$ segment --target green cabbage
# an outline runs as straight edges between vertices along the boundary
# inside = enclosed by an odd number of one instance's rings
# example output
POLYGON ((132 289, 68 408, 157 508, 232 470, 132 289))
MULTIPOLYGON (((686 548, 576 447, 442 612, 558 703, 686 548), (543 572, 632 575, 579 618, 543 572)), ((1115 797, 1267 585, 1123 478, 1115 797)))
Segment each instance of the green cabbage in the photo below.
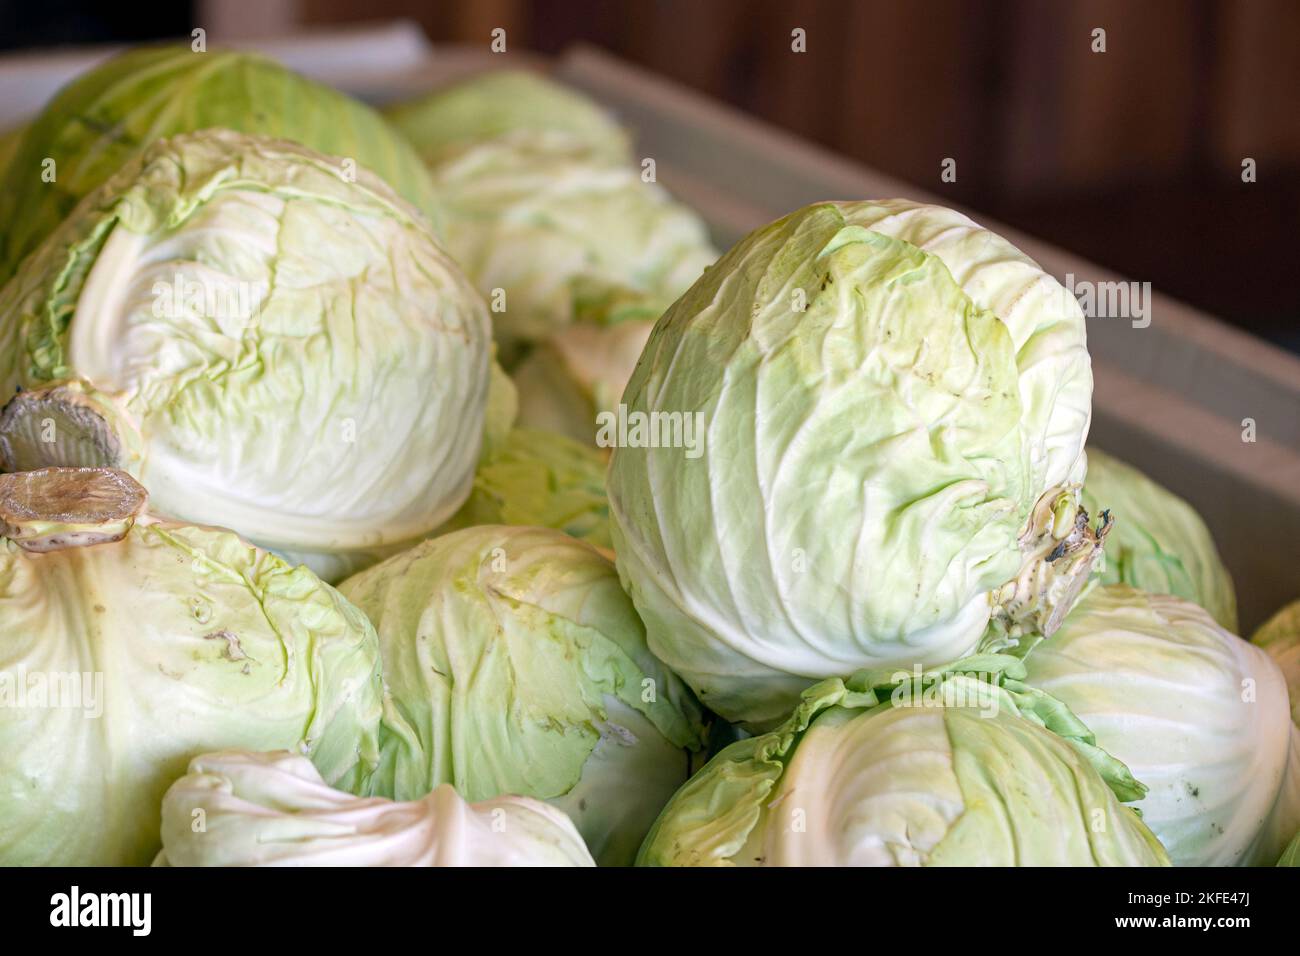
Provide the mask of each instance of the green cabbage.
POLYGON ((464 505, 441 530, 445 532, 483 524, 529 525, 556 529, 600 548, 611 548, 604 482, 606 459, 598 452, 561 435, 528 429, 513 429, 498 446, 483 456, 475 473, 473 490, 464 505))
POLYGON ((1093 730, 1099 745, 1125 762, 1150 790, 1136 806, 1179 866, 1254 864, 1275 860, 1282 847, 1278 827, 1288 835, 1300 824, 1300 813, 1269 825, 1292 757, 1292 728, 1283 678, 1267 654, 1223 629, 1199 606, 1174 596, 1141 592, 1121 584, 1094 589, 1067 617, 1062 628, 1027 654, 1028 682, 1062 700, 1093 730))
POLYGON ((194 758, 187 775, 172 785, 162 802, 162 851, 154 865, 191 866, 311 865, 316 866, 595 866, 572 822, 560 811, 532 799, 508 796, 469 805, 446 783, 418 801, 400 804, 380 798, 358 798, 329 787, 308 759, 287 752, 255 753, 228 751, 194 758))
POLYGON ((483 141, 502 137, 539 138, 577 144, 595 157, 613 162, 630 163, 633 159, 627 134, 601 106, 577 91, 529 71, 505 70, 482 73, 417 100, 392 105, 384 111, 391 123, 416 144, 427 160, 434 161, 483 141))
POLYGON ((1094 746, 1087 730, 1059 702, 1022 685, 1023 666, 1013 658, 992 655, 963 661, 945 674, 859 674, 847 681, 832 677, 808 689, 791 717, 776 730, 729 745, 681 788, 656 822, 637 857, 640 865, 830 866, 951 865, 1158 865, 1168 863, 1162 847, 1137 816, 1120 802, 1143 793, 1126 769, 1094 746))
POLYGON ((544 799, 568 813, 601 865, 629 863, 656 814, 688 773, 688 750, 700 750, 705 734, 691 692, 646 649, 642 624, 619 585, 613 566, 590 547, 551 529, 484 526, 454 532, 421 544, 343 582, 340 590, 368 614, 379 632, 389 699, 381 731, 381 758, 371 792, 399 800, 412 800, 447 782, 471 802, 509 793, 544 799))
POLYGON ((146 865, 159 850, 159 806, 165 790, 197 755, 220 748, 289 749, 308 757, 331 786, 363 790, 377 760, 382 692, 379 649, 374 629, 359 611, 303 567, 294 568, 228 532, 135 516, 144 501, 143 489, 122 473, 101 469, 54 469, 0 477, 0 635, 0 865, 146 865))
POLYGON ((631 318, 654 320, 716 257, 701 221, 655 183, 643 181, 641 170, 629 160, 624 134, 597 108, 573 93, 527 73, 482 75, 389 112, 394 125, 407 135, 429 165, 436 190, 444 203, 447 248, 494 307, 494 329, 507 367, 513 367, 526 347, 574 321, 611 323, 631 318))
POLYGON ((4 245, 0 247, 0 283, 89 194, 159 139, 214 127, 296 141, 317 151, 350 159, 374 172, 436 223, 437 205, 429 176, 409 144, 368 106, 261 57, 234 51, 193 52, 188 45, 167 45, 132 49, 85 73, 59 92, 30 126, 7 172, 0 168, 0 223, 4 223, 4 245), (43 177, 47 160, 53 160, 55 178, 47 183, 43 177))
POLYGON ((1083 492, 1083 505, 1094 514, 1108 509, 1117 520, 1107 540, 1100 579, 1104 583, 1124 583, 1145 591, 1173 594, 1205 608, 1225 629, 1235 632, 1238 626, 1235 593, 1231 579, 1201 518, 1187 503, 1130 466, 1094 448, 1089 448, 1087 479, 1083 492))
POLYGON ((426 536, 450 517, 468 495, 482 431, 489 372, 490 329, 484 302, 436 243, 423 218, 365 169, 352 182, 341 174, 337 160, 286 142, 211 130, 160 141, 83 202, 0 292, 0 388, 6 396, 23 389, 0 414, 0 457, 9 470, 56 464, 100 464, 124 468, 148 487, 155 509, 187 521, 225 526, 332 579, 426 536))
POLYGON ((812 205, 747 236, 660 318, 624 395, 628 428, 613 456, 607 481, 619 571, 646 625, 651 648, 721 716, 763 728, 782 718, 809 682, 863 668, 942 664, 971 652, 992 617, 1010 632, 1053 630, 1086 580, 1097 542, 1075 503, 1084 472, 1092 386, 1082 312, 1054 280, 1010 244, 951 210, 899 201, 812 205), (679 432, 655 431, 653 416, 681 425, 679 432))

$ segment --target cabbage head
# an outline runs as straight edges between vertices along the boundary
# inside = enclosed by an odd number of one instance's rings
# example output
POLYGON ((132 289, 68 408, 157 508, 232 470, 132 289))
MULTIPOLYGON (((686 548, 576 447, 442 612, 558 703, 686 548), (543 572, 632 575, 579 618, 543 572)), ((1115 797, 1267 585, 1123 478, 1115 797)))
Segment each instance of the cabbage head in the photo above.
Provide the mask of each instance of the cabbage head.
POLYGON ((507 796, 469 804, 447 783, 421 799, 405 803, 353 796, 330 787, 308 759, 285 751, 265 753, 226 751, 194 758, 186 775, 171 786, 162 802, 162 850, 154 864, 163 866, 431 866, 436 867, 595 866, 574 825, 560 810, 530 798, 507 796), (203 818, 205 827, 195 830, 194 820, 203 818))
POLYGON ((443 528, 443 532, 484 524, 525 525, 553 528, 603 549, 611 548, 607 500, 604 487, 606 458, 594 449, 561 435, 525 428, 512 429, 501 443, 483 456, 475 473, 473 489, 464 505, 443 528))
POLYGON ((434 185, 444 204, 446 246, 493 307, 494 330, 507 368, 513 367, 528 347, 575 320, 607 324, 629 319, 655 319, 716 258, 702 221, 655 183, 643 181, 641 168, 628 158, 625 136, 594 104, 537 76, 514 73, 479 76, 388 113, 395 126, 407 135, 429 167, 434 185))
POLYGON ((1144 591, 1172 594, 1202 606, 1226 629, 1235 633, 1238 627, 1235 591, 1230 576, 1202 519, 1188 503, 1168 491, 1138 470, 1094 448, 1088 448, 1087 480, 1083 492, 1083 507, 1096 514, 1108 508, 1116 520, 1107 542, 1099 580, 1105 584, 1124 583, 1144 591))
POLYGON ((469 493, 483 428, 491 334, 485 304, 437 244, 423 218, 376 177, 361 169, 353 182, 341 174, 337 160, 282 141, 212 130, 161 141, 84 201, 0 292, 0 390, 14 397, 0 414, 0 455, 7 470, 74 464, 120 467, 147 486, 155 510, 192 523, 221 525, 333 578, 424 537, 450 517, 469 493))
MULTIPOLYGON (((1265 652, 1223 629, 1200 607, 1175 596, 1138 591, 1123 584, 1096 588, 1077 605, 1059 631, 1033 648, 1026 658, 1029 683, 1063 701, 1092 729, 1100 746, 1127 764, 1150 790, 1136 806, 1177 865, 1203 866, 1272 863, 1284 845, 1266 825, 1282 790, 1293 744, 1286 689, 1281 673, 1265 652)), ((1299 815, 1285 828, 1287 837, 1300 823, 1299 815)))
POLYGON ((587 444, 601 444, 600 422, 607 416, 615 415, 624 391, 653 327, 654 321, 630 319, 611 325, 575 324, 562 328, 535 349, 516 368, 513 377, 520 399, 520 424, 527 427, 560 433, 587 444))
POLYGON ((76 78, 56 95, 30 125, 6 172, 0 162, 0 227, 5 237, 0 249, 0 283, 88 195, 159 139, 212 127, 296 141, 316 151, 348 158, 378 175, 435 223, 438 215, 432 184, 415 151, 379 114, 362 103, 255 54, 232 51, 193 52, 188 45, 164 45, 130 49, 76 78))
POLYGON ((159 850, 159 805, 165 791, 197 755, 221 748, 290 749, 308 759, 331 786, 361 790, 377 762, 382 691, 378 638, 364 615, 304 567, 295 568, 226 531, 135 516, 144 503, 144 490, 124 473, 103 469, 52 469, 0 477, 0 796, 0 865, 146 865, 159 850))
POLYGON ((1086 579, 1098 542, 1077 502, 1084 471, 1092 382, 1082 312, 1058 283, 1007 242, 952 210, 895 200, 811 205, 747 236, 660 318, 624 394, 626 409, 607 481, 619 571, 647 627, 651 649, 724 718, 761 728, 783 718, 810 682, 864 668, 930 666, 957 660, 974 649, 991 618, 1012 634, 1054 630, 1086 579))
POLYGON ((480 525, 427 541, 343 582, 340 589, 368 615, 379 632, 389 698, 381 730, 381 758, 371 793, 399 800, 413 800, 448 782, 470 802, 512 793, 542 799, 568 813, 601 865, 628 864, 657 813, 687 775, 689 753, 703 747, 702 715, 688 689, 647 650, 641 622, 619 584, 613 565, 589 546, 550 529, 480 525))
POLYGON ((1163 848, 1137 816, 1119 801, 1137 798, 1143 790, 1123 766, 1095 747, 1086 728, 1054 699, 1024 686, 1021 662, 998 654, 961 661, 946 672, 859 673, 846 681, 832 677, 806 690, 793 714, 774 731, 730 744, 682 787, 657 820, 638 856, 638 865, 707 866, 1144 866, 1168 864, 1163 848))
POLYGON ((620 163, 632 163, 631 144, 626 132, 603 107, 579 91, 549 80, 539 73, 521 70, 501 70, 482 73, 420 98, 386 107, 385 113, 390 122, 420 148, 421 154, 432 161, 487 140, 510 137, 577 145, 595 158, 620 163))

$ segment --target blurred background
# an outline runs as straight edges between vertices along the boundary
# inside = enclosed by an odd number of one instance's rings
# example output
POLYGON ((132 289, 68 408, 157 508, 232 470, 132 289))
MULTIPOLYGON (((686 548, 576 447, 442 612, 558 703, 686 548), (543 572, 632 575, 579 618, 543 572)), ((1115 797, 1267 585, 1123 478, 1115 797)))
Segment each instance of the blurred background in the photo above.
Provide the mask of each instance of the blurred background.
POLYGON ((201 25, 215 42, 286 34, 312 27, 404 17, 419 23, 434 43, 487 47, 492 29, 505 28, 511 48, 555 54, 576 43, 593 44, 871 166, 1020 228, 1300 352, 1300 3, 1295 0, 652 0, 226 0, 120 5, 86 0, 0 1, 0 52, 180 36, 201 25), (806 30, 807 54, 790 56, 791 29, 806 30), (941 181, 941 162, 957 159, 957 181, 941 181), (1242 162, 1256 162, 1258 182, 1242 182, 1242 162), (1105 30, 1105 53, 1094 53, 1093 30, 1105 30))

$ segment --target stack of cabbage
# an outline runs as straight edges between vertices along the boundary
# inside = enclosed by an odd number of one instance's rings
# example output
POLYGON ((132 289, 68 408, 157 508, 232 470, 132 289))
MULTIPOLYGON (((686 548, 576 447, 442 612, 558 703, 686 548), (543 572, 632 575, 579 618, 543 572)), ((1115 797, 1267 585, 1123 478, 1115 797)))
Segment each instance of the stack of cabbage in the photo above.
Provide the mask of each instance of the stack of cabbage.
POLYGON ((1284 611, 1249 644, 1237 637, 1233 586, 1196 512, 1132 469, 1089 448, 1092 382, 1082 313, 1061 286, 1009 243, 953 211, 899 200, 814 204, 750 234, 716 262, 701 222, 656 185, 614 120, 585 98, 526 73, 487 74, 390 111, 388 118, 257 57, 157 47, 128 53, 73 82, 0 155, 0 422, 0 863, 416 865, 1138 865, 1296 862, 1300 823, 1299 618, 1284 611))
MULTIPOLYGON (((604 862, 630 862, 646 829, 686 773, 706 729, 690 692, 645 650, 643 629, 606 558, 558 530, 480 527, 489 522, 551 525, 608 546, 603 455, 572 439, 515 429, 514 387, 492 362, 492 313, 462 268, 444 251, 438 187, 412 146, 373 110, 256 56, 165 47, 131 51, 77 79, 5 147, 0 222, 0 386, 12 397, 0 414, 0 457, 5 471, 0 672, 0 862, 144 864, 158 851, 162 791, 179 777, 253 802, 290 780, 317 810, 310 788, 342 787, 370 802, 340 802, 340 817, 316 814, 314 833, 338 836, 336 820, 370 818, 352 833, 360 862, 367 832, 383 843, 405 819, 406 862, 587 861, 567 811, 604 862), (384 605, 382 639, 363 612, 310 571, 333 580, 418 544, 444 528, 460 527, 464 567, 418 564, 421 576, 352 585, 359 599, 442 602, 440 588, 455 588, 467 603, 441 632, 448 693, 419 675, 430 631, 384 605), (298 753, 290 760, 203 758, 227 747, 298 753), (475 577, 474 559, 511 554, 500 576, 475 577), (536 668, 531 685, 518 682, 513 667, 536 668), (380 649, 395 663, 381 685, 380 649), (405 653, 413 656, 407 683, 398 676, 405 653), (561 808, 507 800, 548 798, 561 808)), ((213 805, 213 835, 198 848, 169 847, 168 860, 240 860, 239 802, 213 805)), ((645 201, 666 208, 665 250, 676 249, 681 232, 706 249, 697 221, 648 184, 645 201)), ((657 275, 645 293, 671 297, 695 277, 657 275)), ((663 252, 664 269, 702 269, 702 262, 663 252)), ((260 833, 256 843, 308 822, 305 813, 260 833)), ((614 264, 628 269, 627 288, 645 278, 642 259, 614 264)))
POLYGON ((446 246, 491 304, 501 357, 514 372, 521 394, 521 425, 553 430, 590 444, 595 437, 594 413, 614 408, 655 320, 717 257, 701 221, 656 185, 647 166, 636 164, 625 132, 586 98, 526 72, 490 73, 390 110, 388 115, 428 162, 436 190, 446 210, 446 246))
POLYGON ((646 625, 650 647, 718 714, 758 732, 718 754, 669 804, 640 852, 643 863, 768 865, 822 863, 1153 863, 1275 862, 1300 819, 1290 780, 1297 769, 1285 685, 1269 657, 1228 632, 1191 597, 1231 624, 1235 613, 1230 584, 1203 526, 1190 508, 1130 469, 1099 456, 1095 488, 1083 450, 1090 418, 1091 380, 1082 315, 1072 297, 1011 245, 950 210, 893 201, 816 204, 756 231, 723 256, 658 322, 624 394, 628 419, 692 415, 703 454, 688 454, 661 435, 616 448, 607 480, 619 573, 646 625), (1126 510, 1088 512, 1092 500, 1126 510), (1118 559, 1099 561, 1110 537, 1118 559))

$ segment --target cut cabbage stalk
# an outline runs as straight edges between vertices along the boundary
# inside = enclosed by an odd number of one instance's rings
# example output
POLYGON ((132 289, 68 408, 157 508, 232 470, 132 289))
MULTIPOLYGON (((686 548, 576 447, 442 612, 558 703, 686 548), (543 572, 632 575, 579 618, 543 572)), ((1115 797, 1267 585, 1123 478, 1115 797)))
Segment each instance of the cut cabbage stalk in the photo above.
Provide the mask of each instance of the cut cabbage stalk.
POLYGON ((123 463, 124 451, 121 431, 111 426, 100 404, 90 397, 79 383, 61 383, 50 387, 18 392, 0 411, 0 467, 7 471, 32 470, 50 466, 117 467, 123 463))
POLYGON ((143 510, 147 499, 145 489, 125 473, 105 468, 48 468, 37 471, 0 475, 0 534, 31 552, 46 552, 120 540, 125 536, 143 510))
POLYGON ((1078 504, 1079 486, 1051 490, 1039 498, 1026 528, 1019 540, 1024 559, 1021 572, 993 594, 992 626, 1013 642, 1027 634, 1049 636, 1059 629, 1065 617, 1079 598, 1104 547, 1104 542, 1114 523, 1108 511, 1102 511, 1095 531, 1090 525, 1089 513, 1078 504))

